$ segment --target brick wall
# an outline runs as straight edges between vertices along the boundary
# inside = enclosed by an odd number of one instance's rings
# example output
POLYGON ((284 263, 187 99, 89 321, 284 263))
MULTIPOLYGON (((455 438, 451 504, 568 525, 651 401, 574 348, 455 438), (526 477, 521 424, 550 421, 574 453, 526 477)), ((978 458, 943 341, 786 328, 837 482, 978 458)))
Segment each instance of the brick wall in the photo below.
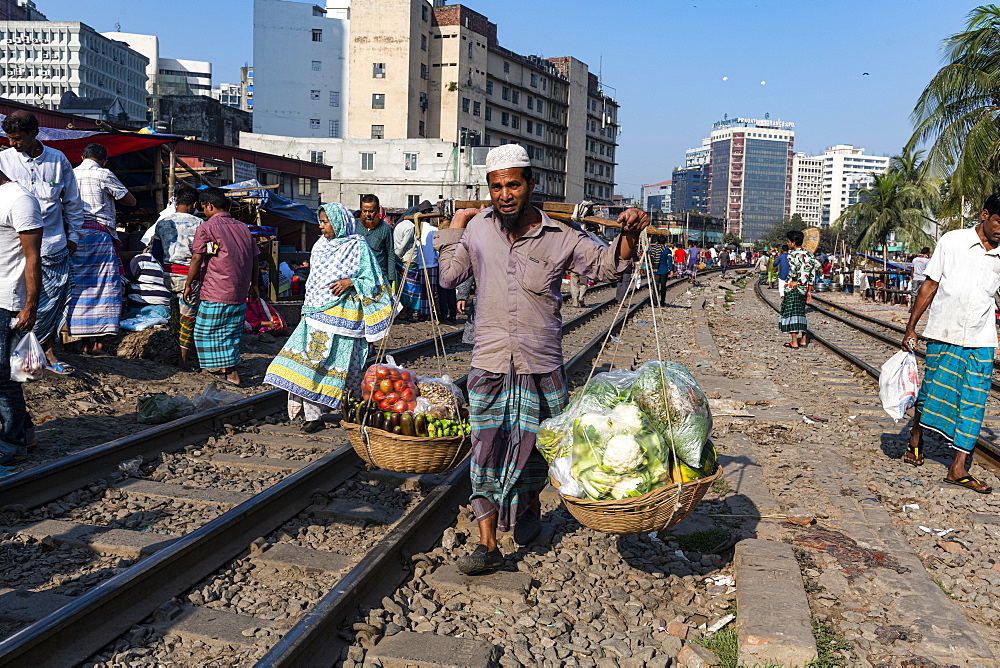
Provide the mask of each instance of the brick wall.
POLYGON ((464 26, 486 37, 488 46, 495 46, 497 42, 497 25, 489 21, 487 17, 462 5, 434 7, 434 24, 438 26, 464 26))

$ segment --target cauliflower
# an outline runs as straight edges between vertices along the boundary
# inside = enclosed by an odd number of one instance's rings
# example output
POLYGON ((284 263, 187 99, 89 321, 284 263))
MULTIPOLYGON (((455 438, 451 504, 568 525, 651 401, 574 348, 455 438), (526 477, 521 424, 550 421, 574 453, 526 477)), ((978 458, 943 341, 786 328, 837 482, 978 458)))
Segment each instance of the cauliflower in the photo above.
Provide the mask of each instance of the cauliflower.
POLYGON ((638 408, 634 405, 621 403, 617 405, 613 408, 609 417, 614 423, 615 430, 620 433, 636 434, 642 430, 642 417, 638 408))
POLYGON ((645 478, 634 476, 624 476, 608 491, 608 495, 614 499, 620 499, 638 496, 647 491, 645 478))
POLYGON ((587 413, 580 416, 579 421, 581 428, 592 427, 594 428, 602 441, 607 440, 613 433, 613 423, 607 416, 598 414, 587 413))
POLYGON ((624 474, 640 466, 644 460, 642 448, 632 435, 620 434, 608 439, 603 457, 602 464, 616 473, 624 474))

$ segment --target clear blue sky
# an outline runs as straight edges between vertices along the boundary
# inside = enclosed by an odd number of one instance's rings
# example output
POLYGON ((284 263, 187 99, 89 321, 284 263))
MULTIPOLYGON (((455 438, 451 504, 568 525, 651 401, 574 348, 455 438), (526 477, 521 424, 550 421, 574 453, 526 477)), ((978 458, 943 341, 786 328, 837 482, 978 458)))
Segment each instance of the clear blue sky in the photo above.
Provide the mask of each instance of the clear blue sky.
MULTIPOLYGON (((615 2, 592 0, 492 1, 466 0, 464 4, 497 22, 500 44, 517 52, 545 56, 575 55, 597 71, 603 55, 603 81, 614 89, 622 108, 618 176, 620 192, 637 196, 640 184, 668 180, 673 167, 683 162, 683 149, 697 145, 723 115, 779 118, 796 123, 796 148, 812 155, 835 143, 851 143, 877 155, 893 155, 911 135, 910 112, 919 93, 940 66, 940 40, 963 28, 966 13, 979 3, 948 0, 622 0, 615 2)), ((96 4, 65 0, 35 0, 51 20, 82 20, 101 32, 113 30, 117 21, 125 32, 158 34, 162 56, 212 61, 215 81, 238 81, 238 67, 252 61, 252 2, 248 0, 182 0, 156 5, 134 0, 104 0, 96 4)))

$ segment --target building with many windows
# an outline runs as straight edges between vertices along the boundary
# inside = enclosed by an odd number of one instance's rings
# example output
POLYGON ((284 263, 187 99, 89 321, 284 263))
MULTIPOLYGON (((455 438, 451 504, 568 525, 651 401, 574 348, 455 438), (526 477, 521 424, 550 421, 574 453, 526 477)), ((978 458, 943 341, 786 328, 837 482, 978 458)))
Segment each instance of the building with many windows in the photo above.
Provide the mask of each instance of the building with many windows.
POLYGON ((670 211, 677 213, 696 211, 705 215, 708 211, 709 166, 707 161, 697 166, 678 167, 672 171, 672 207, 670 211))
POLYGON ((685 168, 699 167, 708 165, 710 161, 711 143, 711 138, 703 138, 700 147, 686 149, 685 154, 685 168))
POLYGON ((639 206, 647 212, 661 212, 668 213, 672 212, 672 192, 673 182, 668 180, 656 184, 642 185, 639 203, 639 206))
POLYGON ((874 174, 884 174, 888 169, 890 157, 865 155, 863 148, 857 148, 852 145, 842 144, 827 148, 822 155, 813 159, 822 161, 822 206, 821 225, 826 228, 835 223, 845 208, 858 201, 858 191, 872 184, 874 174))
POLYGON ((199 95, 212 96, 212 63, 204 61, 164 58, 160 56, 158 36, 119 32, 105 32, 103 36, 127 45, 147 58, 148 62, 146 69, 147 78, 146 87, 148 94, 153 98, 164 95, 199 95))
POLYGON ((791 187, 794 137, 793 124, 769 119, 729 118, 716 123, 711 136, 709 195, 709 207, 711 216, 723 218, 727 221, 727 231, 740 237, 745 241, 756 241, 768 233, 773 226, 791 215, 791 187))
POLYGON ((240 108, 245 111, 252 112, 254 105, 254 78, 253 67, 245 66, 240 69, 240 88, 241 104, 240 108))
POLYGON ((0 22, 0 96, 11 100, 52 110, 57 109, 65 93, 70 92, 81 98, 98 99, 111 99, 118 102, 131 122, 146 122, 146 69, 149 61, 141 54, 122 43, 103 36, 84 23, 40 20, 0 22))
POLYGON ((809 157, 800 152, 795 154, 793 161, 791 207, 792 216, 798 214, 808 227, 820 227, 822 218, 823 158, 809 157))
POLYGON ((0 0, 0 21, 43 21, 47 20, 45 15, 38 11, 33 0, 0 0))

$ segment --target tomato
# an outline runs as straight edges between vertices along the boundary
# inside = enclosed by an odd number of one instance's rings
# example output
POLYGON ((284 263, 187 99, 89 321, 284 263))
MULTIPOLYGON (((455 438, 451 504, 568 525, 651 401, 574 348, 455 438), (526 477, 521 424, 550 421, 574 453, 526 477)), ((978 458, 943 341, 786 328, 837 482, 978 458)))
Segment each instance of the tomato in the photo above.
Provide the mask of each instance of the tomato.
POLYGON ((385 395, 385 400, 390 403, 395 404, 400 398, 399 393, 394 392, 390 392, 385 395))
POLYGON ((379 408, 384 411, 393 410, 393 404, 387 401, 384 400, 379 403, 379 408))
POLYGON ((371 397, 375 400, 374 401, 378 402, 383 400, 385 396, 385 393, 380 390, 376 390, 371 397))
POLYGON ((407 387, 407 383, 402 380, 393 381, 393 387, 394 391, 399 392, 403 391, 407 387))
POLYGON ((379 382, 379 388, 382 392, 387 394, 393 391, 393 381, 386 379, 379 382))
POLYGON ((389 378, 395 380, 401 380, 401 371, 397 368, 389 368, 389 378))
POLYGON ((410 382, 414 380, 413 374, 406 370, 402 370, 400 376, 401 380, 405 381, 410 382))
POLYGON ((375 374, 376 378, 380 379, 380 380, 384 379, 389 378, 389 368, 382 366, 376 368, 375 374))
POLYGON ((407 409, 407 402, 403 401, 397 401, 391 408, 392 411, 398 413, 404 413, 407 409))
POLYGON ((413 389, 406 388, 399 393, 399 398, 408 402, 413 401, 415 397, 413 389))
POLYGON ((416 410, 417 405, 415 401, 407 401, 406 404, 407 410, 412 411, 416 410))
POLYGON ((361 383, 361 387, 362 391, 371 392, 373 388, 373 383, 366 379, 361 383))

